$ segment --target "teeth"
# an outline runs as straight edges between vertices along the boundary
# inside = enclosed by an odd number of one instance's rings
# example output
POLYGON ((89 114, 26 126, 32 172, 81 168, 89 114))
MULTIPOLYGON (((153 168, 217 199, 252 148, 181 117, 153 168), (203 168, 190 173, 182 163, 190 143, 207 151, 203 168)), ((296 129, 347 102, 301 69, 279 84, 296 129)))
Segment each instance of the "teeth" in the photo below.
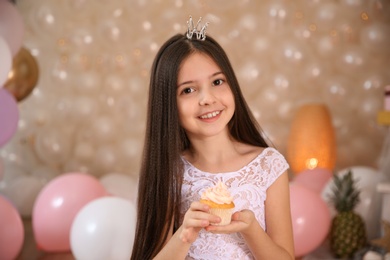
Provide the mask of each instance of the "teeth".
POLYGON ((220 115, 220 111, 216 111, 216 112, 209 113, 200 117, 203 119, 205 119, 214 117, 218 115, 219 113, 220 115))

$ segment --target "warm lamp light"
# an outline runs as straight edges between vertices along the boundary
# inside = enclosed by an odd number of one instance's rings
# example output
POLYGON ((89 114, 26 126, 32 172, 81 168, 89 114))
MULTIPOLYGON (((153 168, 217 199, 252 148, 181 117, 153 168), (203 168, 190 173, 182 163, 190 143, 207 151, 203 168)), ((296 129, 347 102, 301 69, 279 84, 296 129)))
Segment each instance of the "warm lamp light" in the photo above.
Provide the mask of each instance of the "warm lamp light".
POLYGON ((306 104, 299 108, 293 120, 288 140, 287 153, 287 159, 294 174, 298 174, 308 169, 321 168, 327 169, 333 172, 336 160, 336 146, 335 135, 330 114, 328 108, 323 104, 306 104))

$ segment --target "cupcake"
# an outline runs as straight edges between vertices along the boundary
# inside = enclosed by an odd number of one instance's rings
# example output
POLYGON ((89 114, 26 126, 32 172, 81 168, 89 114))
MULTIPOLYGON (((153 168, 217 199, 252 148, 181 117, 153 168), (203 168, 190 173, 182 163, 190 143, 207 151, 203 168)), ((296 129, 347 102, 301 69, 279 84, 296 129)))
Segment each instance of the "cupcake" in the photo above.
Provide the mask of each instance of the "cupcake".
POLYGON ((225 184, 219 181, 216 186, 208 188, 201 194, 200 202, 206 204, 210 206, 210 210, 209 211, 211 214, 219 216, 221 218, 221 222, 217 223, 213 223, 213 225, 225 225, 230 224, 231 220, 232 213, 235 206, 233 202, 233 199, 225 184))

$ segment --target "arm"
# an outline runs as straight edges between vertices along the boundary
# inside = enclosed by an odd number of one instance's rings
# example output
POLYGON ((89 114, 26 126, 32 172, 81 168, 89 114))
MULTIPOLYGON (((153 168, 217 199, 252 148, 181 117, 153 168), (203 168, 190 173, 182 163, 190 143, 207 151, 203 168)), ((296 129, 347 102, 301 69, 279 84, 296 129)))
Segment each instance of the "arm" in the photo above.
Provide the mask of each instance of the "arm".
POLYGON ((265 204, 265 214, 267 229, 266 233, 257 221, 252 211, 246 210, 234 213, 232 217, 232 224, 225 226, 208 226, 206 230, 217 233, 225 233, 240 232, 245 240, 253 255, 257 259, 274 259, 278 260, 285 259, 294 259, 294 251, 289 194, 289 181, 286 171, 271 185, 267 192, 267 198, 265 204))
POLYGON ((156 260, 165 259, 183 259, 185 258, 192 243, 197 239, 199 231, 213 222, 219 223, 220 219, 219 217, 209 214, 209 206, 198 202, 193 202, 184 217, 183 223, 173 235, 173 226, 172 224, 169 233, 171 234, 168 238, 163 248, 157 255, 154 259, 156 260))
POLYGON ((260 259, 294 259, 294 249, 291 217, 289 191, 289 182, 287 172, 285 172, 270 186, 267 192, 267 198, 265 204, 265 215, 267 230, 266 234, 259 225, 257 221, 255 221, 253 229, 249 228, 247 233, 242 234, 246 241, 253 254, 260 259))

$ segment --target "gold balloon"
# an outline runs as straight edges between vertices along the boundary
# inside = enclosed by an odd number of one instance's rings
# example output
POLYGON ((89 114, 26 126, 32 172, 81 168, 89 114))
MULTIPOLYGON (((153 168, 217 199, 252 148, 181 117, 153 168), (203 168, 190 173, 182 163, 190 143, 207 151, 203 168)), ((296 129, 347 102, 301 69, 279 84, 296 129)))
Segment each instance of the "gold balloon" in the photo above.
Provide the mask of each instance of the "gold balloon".
POLYGON ((39 70, 38 65, 35 59, 31 54, 26 48, 22 47, 19 51, 14 57, 12 67, 8 75, 8 79, 5 83, 4 87, 12 93, 17 101, 19 102, 26 98, 32 91, 36 85, 38 80, 39 70))

